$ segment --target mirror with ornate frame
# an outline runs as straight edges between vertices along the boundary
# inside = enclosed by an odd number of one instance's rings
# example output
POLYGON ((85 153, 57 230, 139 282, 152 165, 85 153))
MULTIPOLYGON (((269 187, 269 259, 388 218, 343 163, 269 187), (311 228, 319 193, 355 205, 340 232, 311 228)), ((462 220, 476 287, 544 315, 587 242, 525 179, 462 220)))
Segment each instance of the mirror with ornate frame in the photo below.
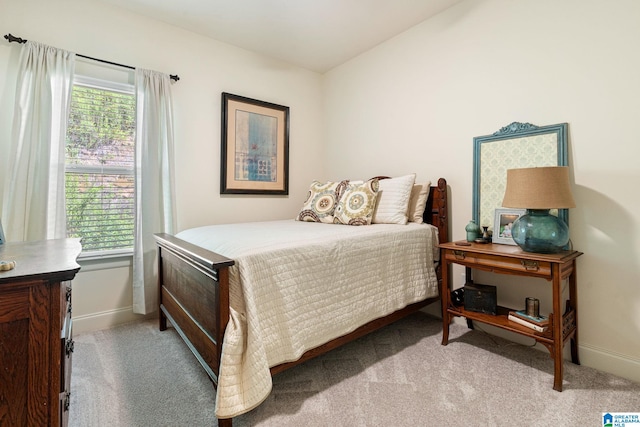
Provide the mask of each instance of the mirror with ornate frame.
MULTIPOLYGON (((527 123, 514 122, 490 135, 474 137, 473 190, 473 218, 479 226, 486 226, 493 227, 495 209, 501 207, 506 185, 506 173, 507 169, 543 166, 568 166, 567 134, 568 124, 564 123, 546 126, 538 126, 527 123)), ((568 225, 568 209, 560 209, 556 214, 568 225)))

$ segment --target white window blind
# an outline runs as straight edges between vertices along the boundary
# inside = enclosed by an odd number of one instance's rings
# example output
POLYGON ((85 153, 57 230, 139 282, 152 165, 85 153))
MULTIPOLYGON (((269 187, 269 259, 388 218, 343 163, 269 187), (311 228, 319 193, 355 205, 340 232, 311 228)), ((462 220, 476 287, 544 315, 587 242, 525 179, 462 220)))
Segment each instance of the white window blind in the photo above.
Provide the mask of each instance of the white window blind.
POLYGON ((99 256, 131 252, 133 248, 135 208, 134 196, 135 110, 135 95, 134 86, 75 76, 67 133, 65 183, 67 220, 67 233, 69 237, 82 237, 83 256, 99 256))

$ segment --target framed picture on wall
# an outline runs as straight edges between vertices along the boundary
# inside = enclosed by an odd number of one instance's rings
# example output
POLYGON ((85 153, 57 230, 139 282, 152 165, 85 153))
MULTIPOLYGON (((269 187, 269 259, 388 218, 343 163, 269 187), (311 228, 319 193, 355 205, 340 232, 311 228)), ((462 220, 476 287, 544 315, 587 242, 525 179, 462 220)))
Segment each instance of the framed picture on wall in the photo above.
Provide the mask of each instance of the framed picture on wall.
POLYGON ((221 152, 221 194, 245 194, 288 195, 289 151, 289 107, 222 92, 222 129, 221 152))
POLYGON ((511 232, 513 224, 519 217, 525 214, 526 210, 524 209, 513 209, 499 208, 495 210, 495 215, 493 232, 492 243, 515 245, 516 244, 512 237, 511 232))

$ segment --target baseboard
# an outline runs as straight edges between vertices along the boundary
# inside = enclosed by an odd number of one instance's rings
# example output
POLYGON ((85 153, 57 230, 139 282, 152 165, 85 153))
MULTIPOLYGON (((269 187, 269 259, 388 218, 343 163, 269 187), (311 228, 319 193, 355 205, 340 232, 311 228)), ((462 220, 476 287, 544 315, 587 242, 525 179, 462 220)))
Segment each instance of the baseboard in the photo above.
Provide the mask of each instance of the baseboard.
POLYGON ((157 317, 157 312, 146 315, 137 314, 133 313, 132 306, 121 308, 121 309, 99 312, 81 316, 73 316, 73 332, 77 334, 78 333, 89 332, 111 328, 123 324, 150 318, 157 317))
POLYGON ((588 345, 581 344, 579 347, 579 355, 581 364, 587 366, 640 383, 640 359, 612 352, 610 350, 588 345))

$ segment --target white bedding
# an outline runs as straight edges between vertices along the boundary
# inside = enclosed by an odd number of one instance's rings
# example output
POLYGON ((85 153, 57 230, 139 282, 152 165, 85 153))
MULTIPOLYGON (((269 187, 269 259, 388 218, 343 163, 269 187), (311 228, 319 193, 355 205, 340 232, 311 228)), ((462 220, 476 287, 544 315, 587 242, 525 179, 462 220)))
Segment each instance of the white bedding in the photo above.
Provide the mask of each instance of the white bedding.
POLYGON ((370 321, 391 313, 409 304, 438 295, 434 262, 437 258, 437 229, 431 225, 410 223, 406 225, 378 224, 366 226, 350 226, 285 220, 200 227, 183 231, 177 237, 232 259, 236 262, 230 269, 230 320, 225 334, 216 401, 216 414, 219 419, 233 417, 253 409, 267 397, 271 390, 270 367, 284 362, 296 360, 306 351, 345 334, 370 321))

